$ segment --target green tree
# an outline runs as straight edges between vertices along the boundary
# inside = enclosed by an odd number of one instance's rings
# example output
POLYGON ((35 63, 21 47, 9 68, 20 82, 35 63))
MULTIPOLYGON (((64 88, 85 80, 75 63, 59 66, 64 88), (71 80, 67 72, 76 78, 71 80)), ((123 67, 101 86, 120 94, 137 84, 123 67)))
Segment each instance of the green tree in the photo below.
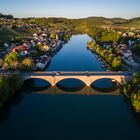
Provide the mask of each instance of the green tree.
POLYGON ((122 63, 122 61, 120 59, 116 58, 115 58, 112 63, 112 66, 113 70, 117 70, 121 69, 122 63))
POLYGON ((0 102, 4 102, 8 97, 9 95, 9 87, 7 82, 4 76, 0 76, 0 102))
POLYGON ((52 32, 50 35, 51 40, 52 39, 56 39, 56 34, 52 32))
POLYGON ((23 82, 19 74, 11 74, 6 78, 8 79, 6 79, 10 90, 11 94, 15 93, 16 91, 20 89, 23 83, 23 82))
POLYGON ((25 58, 22 62, 22 66, 23 70, 32 70, 32 69, 34 65, 33 61, 31 57, 27 57, 29 58, 25 58))
POLYGON ((17 53, 15 52, 11 52, 10 54, 6 55, 4 62, 5 63, 10 64, 8 65, 12 65, 13 62, 18 62, 18 60, 19 58, 17 53))
POLYGON ((111 55, 108 55, 107 59, 108 63, 112 64, 110 63, 112 63, 114 59, 114 55, 113 54, 109 54, 111 55))

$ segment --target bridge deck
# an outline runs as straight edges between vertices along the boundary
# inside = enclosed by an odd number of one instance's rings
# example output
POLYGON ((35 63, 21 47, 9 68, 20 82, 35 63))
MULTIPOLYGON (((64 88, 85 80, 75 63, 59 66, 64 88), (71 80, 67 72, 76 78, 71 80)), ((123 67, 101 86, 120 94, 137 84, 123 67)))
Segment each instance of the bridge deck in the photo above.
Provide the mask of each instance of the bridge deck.
POLYGON ((41 72, 27 73, 22 73, 23 79, 26 80, 33 78, 36 78, 48 81, 52 86, 55 86, 59 81, 64 80, 70 78, 72 78, 77 79, 82 81, 88 86, 92 85, 90 84, 97 80, 106 78, 111 79, 118 81, 118 83, 122 83, 123 79, 127 77, 126 73, 120 72, 97 72, 93 71, 95 72, 89 71, 91 72, 87 71, 76 71, 72 72, 68 71, 49 71, 45 72, 41 72))
POLYGON ((98 75, 96 76, 100 75, 103 76, 101 75, 106 75, 110 76, 114 75, 118 76, 116 75, 121 75, 125 76, 123 75, 129 75, 125 72, 121 72, 107 71, 109 72, 104 71, 98 72, 100 71, 94 72, 96 71, 48 71, 44 72, 38 72, 26 73, 22 73, 23 76, 72 76, 70 75, 75 76, 91 76, 96 75, 94 76, 98 75))

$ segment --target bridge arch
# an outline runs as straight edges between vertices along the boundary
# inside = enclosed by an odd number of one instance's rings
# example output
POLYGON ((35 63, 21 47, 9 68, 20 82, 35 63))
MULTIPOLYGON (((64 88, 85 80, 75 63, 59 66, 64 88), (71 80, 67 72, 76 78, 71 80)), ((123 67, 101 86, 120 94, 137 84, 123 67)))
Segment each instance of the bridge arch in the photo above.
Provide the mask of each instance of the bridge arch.
POLYGON ((119 85, 121 85, 122 81, 121 79, 115 78, 109 78, 107 77, 103 78, 104 77, 100 78, 94 79, 94 81, 90 83, 92 84, 98 81, 103 80, 109 80, 113 82, 115 82, 119 85))
POLYGON ((109 79, 113 81, 115 81, 119 84, 121 85, 123 82, 125 78, 124 76, 116 75, 114 76, 113 74, 112 76, 108 75, 105 75, 101 76, 95 76, 91 77, 91 84, 97 81, 98 80, 105 79, 109 79))
POLYGON ((62 80, 59 80, 56 84, 56 86, 62 90, 67 91, 77 91, 78 89, 78 91, 82 89, 86 86, 85 82, 82 81, 76 78, 66 78, 62 80))
POLYGON ((109 78, 100 78, 102 79, 98 79, 91 83, 91 87, 95 90, 102 92, 112 92, 118 89, 119 89, 120 85, 120 84, 117 80, 109 78))
POLYGON ((84 76, 66 76, 62 77, 59 77, 56 81, 55 85, 60 82, 64 80, 71 79, 79 80, 80 81, 86 85, 89 84, 87 82, 87 78, 84 76))
POLYGON ((46 77, 36 76, 26 76, 28 77, 24 77, 24 82, 28 81, 29 80, 36 79, 48 82, 51 86, 51 84, 50 81, 45 78, 46 77))
POLYGON ((49 83, 50 82, 46 80, 41 78, 42 79, 38 78, 34 77, 36 78, 29 78, 25 80, 24 81, 24 87, 30 89, 32 89, 36 91, 37 90, 42 90, 47 89, 52 85, 49 83))

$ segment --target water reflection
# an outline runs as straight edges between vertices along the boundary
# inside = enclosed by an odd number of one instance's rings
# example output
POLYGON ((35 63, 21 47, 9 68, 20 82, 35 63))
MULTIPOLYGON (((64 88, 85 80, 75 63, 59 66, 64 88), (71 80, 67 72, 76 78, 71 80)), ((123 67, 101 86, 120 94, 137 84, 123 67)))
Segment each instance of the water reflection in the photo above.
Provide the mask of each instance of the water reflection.
POLYGON ((71 78, 67 79, 61 81, 56 84, 56 86, 60 89, 64 91, 78 91, 85 87, 85 84, 81 81, 77 79, 69 79, 71 78))
POLYGON ((97 80, 91 84, 91 87, 96 90, 104 92, 111 92, 117 90, 120 86, 118 82, 114 80, 105 78, 97 80))
POLYGON ((0 124, 4 123, 8 118, 12 109, 16 106, 18 106, 24 97, 24 95, 19 94, 15 96, 7 103, 6 103, 4 107, 0 107, 0 124))
POLYGON ((52 56, 52 60, 48 67, 46 67, 46 71, 88 71, 104 71, 104 70, 96 58, 95 54, 92 54, 92 52, 88 50, 86 46, 87 42, 93 40, 87 35, 73 35, 70 40, 67 44, 63 45, 62 49, 60 50, 58 54, 53 57, 52 56))
MULTIPOLYGON (((37 131, 35 134, 36 129, 33 127, 34 125, 40 127, 37 129, 41 133, 40 138, 49 138, 56 139, 53 137, 51 137, 53 133, 58 135, 57 139, 60 139, 59 134, 62 135, 62 134, 58 129, 64 132, 65 131, 64 127, 68 129, 63 138, 67 139, 70 131, 73 135, 69 135, 73 138, 74 132, 78 130, 76 136, 80 136, 80 139, 82 139, 82 136, 89 138, 98 138, 97 133, 107 133, 108 135, 106 137, 111 140, 116 132, 122 135, 121 132, 126 132, 130 131, 132 136, 125 134, 124 138, 131 139, 133 138, 135 140, 139 139, 139 133, 136 129, 133 120, 133 118, 139 130, 140 128, 140 114, 136 113, 125 97, 119 94, 120 93, 119 89, 113 92, 103 93, 105 92, 99 92, 95 90, 91 87, 86 87, 86 86, 82 89, 78 91, 64 91, 56 86, 54 87, 50 87, 46 90, 40 91, 23 90, 20 95, 14 98, 0 113, 0 131, 6 134, 4 127, 14 128, 14 131, 19 132, 19 134, 16 133, 16 138, 12 135, 15 133, 11 130, 10 134, 6 137, 10 138, 11 136, 17 140, 22 134, 24 138, 23 132, 29 135, 30 134, 35 139, 39 139, 37 131), (84 129, 85 135, 79 133, 84 129), (32 130, 26 127, 31 124, 32 130), (113 133, 109 137, 108 131, 113 133), (20 125, 21 130, 22 131, 18 130, 20 125), (91 129, 92 133, 88 130, 91 129), (75 129, 73 125, 77 127, 75 129), (28 118, 30 120, 25 120, 28 118), (49 134, 50 132, 51 136, 49 134)), ((118 137, 113 140, 123 138, 119 134, 118 137)), ((2 134, 0 137, 4 138, 5 135, 2 134)))
POLYGON ((24 87, 22 88, 26 89, 30 89, 34 91, 38 91, 47 89, 51 86, 49 82, 45 80, 39 79, 28 79, 30 80, 26 80, 24 83, 24 87))
POLYGON ((123 95, 124 99, 123 97, 124 101, 124 102, 127 106, 127 108, 129 108, 133 118, 134 118, 135 121, 137 126, 139 129, 140 131, 140 112, 137 112, 136 110, 132 105, 129 99, 124 96, 123 95))
POLYGON ((135 126, 135 121, 138 128, 140 129, 140 117, 131 107, 128 101, 123 96, 119 95, 119 91, 116 91, 116 93, 106 93, 92 92, 95 91, 91 88, 85 87, 82 90, 74 92, 65 92, 61 91, 58 87, 50 87, 48 90, 32 92, 23 90, 21 95, 17 96, 0 114, 0 128, 1 134, 0 138, 5 138, 5 140, 12 139, 18 140, 22 135, 22 139, 28 139, 29 137, 35 139, 56 139, 55 134, 57 137, 57 139, 69 139, 70 135, 70 139, 74 139, 75 135, 81 139, 88 139, 92 138, 99 139, 98 135, 103 132, 104 136, 99 137, 102 139, 107 138, 110 140, 114 139, 115 140, 123 138, 123 139, 127 138, 129 140, 133 139, 135 140, 139 139, 140 130, 138 132, 135 126), (9 130, 9 136, 6 135, 5 128, 6 127, 14 128, 9 130), (114 138, 114 136, 117 132, 119 135, 114 138), (93 95, 101 95, 100 97, 93 95), (89 92, 90 97, 87 97, 89 92), (85 92, 89 90, 88 94, 85 92), (109 96, 103 96, 107 94, 109 96), (18 131, 18 134, 14 133, 18 131), (65 135, 62 134, 65 132, 65 135), (25 134, 27 134, 25 138, 25 134), (116 95, 118 96, 111 96, 116 95))
POLYGON ((86 96, 93 95, 119 95, 120 93, 120 89, 114 90, 116 91, 106 92, 101 92, 96 90, 91 87, 89 87, 85 86, 85 87, 79 90, 68 91, 68 90, 66 91, 64 87, 64 89, 60 89, 60 88, 56 86, 54 87, 50 86, 52 87, 50 87, 47 89, 39 91, 34 91, 35 94, 46 94, 55 95, 59 94, 66 95, 64 94, 68 95, 66 94, 81 95, 88 95, 86 96))

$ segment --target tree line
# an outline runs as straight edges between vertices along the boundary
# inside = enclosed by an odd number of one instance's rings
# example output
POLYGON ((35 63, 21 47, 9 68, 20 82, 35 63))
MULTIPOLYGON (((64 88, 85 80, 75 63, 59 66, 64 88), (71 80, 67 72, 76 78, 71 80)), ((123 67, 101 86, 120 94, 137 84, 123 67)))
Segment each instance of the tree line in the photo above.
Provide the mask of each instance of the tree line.
POLYGON ((108 63, 112 70, 121 70, 122 68, 122 59, 119 53, 119 51, 116 47, 112 47, 112 48, 108 46, 109 47, 104 48, 98 44, 95 44, 97 43, 93 40, 89 42, 88 41, 87 45, 90 49, 94 51, 99 55, 108 63))
POLYGON ((10 19, 14 18, 13 15, 5 15, 1 13, 0 14, 0 18, 3 18, 10 19))
POLYGON ((0 106, 3 106, 5 102, 9 100, 16 92, 17 91, 20 89, 23 83, 23 82, 21 78, 18 74, 10 74, 6 75, 2 74, 0 76, 0 106))
POLYGON ((128 100, 129 98, 132 105, 138 113, 139 111, 140 113, 140 79, 139 81, 140 77, 140 71, 138 72, 137 72, 132 75, 132 79, 128 82, 127 80, 124 84, 124 85, 122 89, 123 93, 127 96, 125 97, 128 97, 128 100))

